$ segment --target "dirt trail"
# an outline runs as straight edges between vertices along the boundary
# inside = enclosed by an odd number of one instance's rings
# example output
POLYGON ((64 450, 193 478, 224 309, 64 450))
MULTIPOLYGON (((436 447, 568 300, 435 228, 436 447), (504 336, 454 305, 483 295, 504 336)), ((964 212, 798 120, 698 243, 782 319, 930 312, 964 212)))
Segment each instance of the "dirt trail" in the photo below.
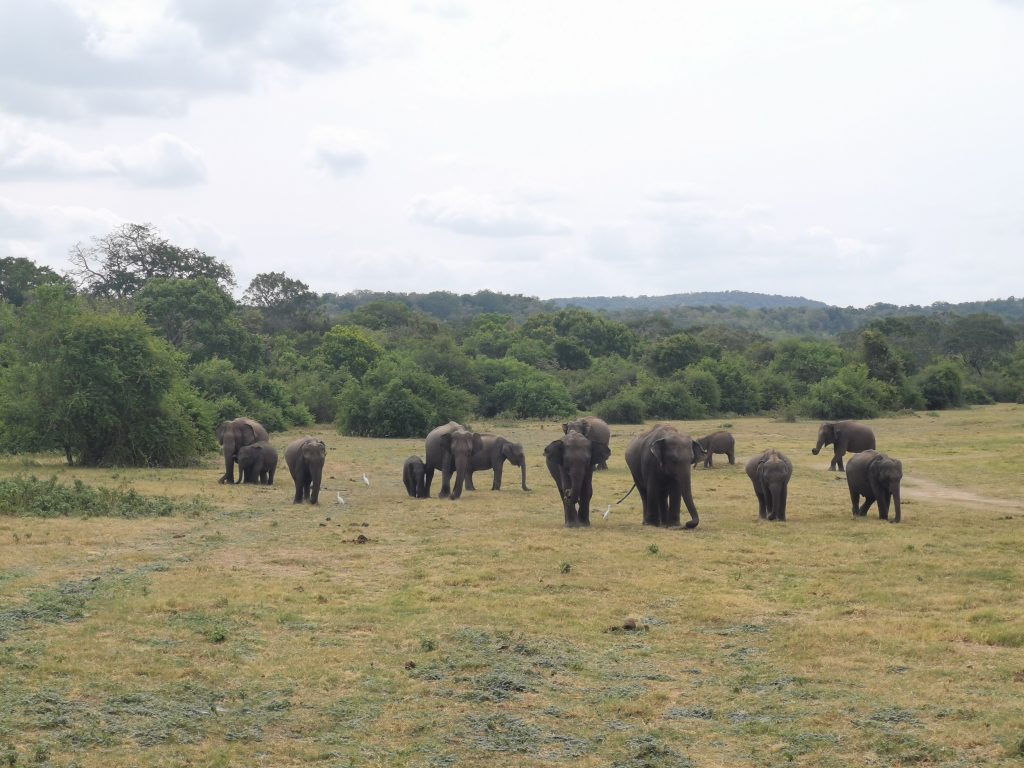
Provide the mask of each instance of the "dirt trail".
POLYGON ((973 506, 992 507, 1024 511, 1024 503, 1016 501, 985 496, 967 491, 948 487, 919 476, 913 477, 905 476, 902 481, 902 487, 905 493, 909 492, 910 498, 917 500, 955 502, 973 506))

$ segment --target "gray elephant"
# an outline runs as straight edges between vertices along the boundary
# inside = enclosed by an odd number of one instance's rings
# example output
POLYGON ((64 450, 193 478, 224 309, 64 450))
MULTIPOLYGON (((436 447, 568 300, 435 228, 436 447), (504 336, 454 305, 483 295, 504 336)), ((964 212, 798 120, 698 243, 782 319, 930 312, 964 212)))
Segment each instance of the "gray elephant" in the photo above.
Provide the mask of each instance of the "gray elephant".
POLYGON ((843 456, 848 452, 854 453, 876 448, 874 432, 868 427, 851 420, 844 420, 835 422, 826 422, 821 425, 818 432, 817 443, 811 454, 818 455, 822 447, 832 444, 834 448, 834 455, 830 463, 830 470, 844 471, 843 456))
POLYGON ((504 437, 484 433, 480 434, 482 449, 471 456, 470 465, 465 486, 466 490, 472 491, 476 490, 473 483, 473 472, 490 469, 494 472, 491 490, 496 491, 501 489, 503 466, 506 459, 511 465, 521 468, 521 486, 523 491, 529 491, 526 482, 526 464, 524 450, 522 444, 509 441, 504 437))
POLYGON ((426 459, 425 497, 429 497, 433 476, 436 469, 442 472, 442 483, 439 498, 459 499, 469 473, 472 454, 483 451, 483 443, 479 434, 469 431, 455 421, 449 423, 436 428, 428 434, 425 441, 426 459), (454 471, 456 478, 454 489, 450 487, 451 476, 454 471))
POLYGON ((237 460, 239 471, 239 482, 273 485, 274 478, 278 461, 278 452, 266 441, 259 441, 239 448, 237 460))
POLYGON ((877 504, 880 519, 888 520, 890 501, 894 504, 894 519, 890 522, 898 524, 901 520, 901 508, 900 485, 903 474, 902 463, 880 452, 873 450, 865 450, 852 457, 847 464, 846 476, 851 498, 853 512, 854 516, 866 516, 868 509, 873 503, 877 504), (859 496, 864 496, 864 503, 858 507, 859 496))
POLYGON ((691 518, 684 526, 690 530, 699 524, 699 516, 692 497, 691 474, 695 452, 700 446, 688 435, 682 434, 672 426, 660 424, 634 438, 627 448, 625 458, 642 500, 644 525, 676 527, 680 525, 681 500, 685 504, 691 518))
POLYGON ((788 491, 788 485, 792 476, 793 469, 791 461, 782 453, 774 449, 769 449, 750 459, 746 465, 746 472, 752 483, 758 500, 760 519, 785 521, 788 491))
MULTIPOLYGON (((610 427, 603 419, 591 416, 586 416, 571 422, 562 424, 563 434, 573 430, 583 435, 593 442, 598 442, 610 447, 610 427)), ((600 470, 608 470, 607 461, 601 461, 596 468, 600 470)))
POLYGON ((230 421, 223 421, 216 429, 216 436, 219 444, 223 446, 225 472, 218 482, 234 484, 234 465, 237 460, 238 450, 242 447, 256 442, 269 440, 269 435, 266 429, 257 421, 244 417, 240 417, 230 421))
POLYGON ((411 456, 403 463, 403 482, 406 488, 408 495, 413 498, 427 498, 425 483, 426 468, 422 459, 418 456, 411 456))
POLYGON ((295 495, 292 503, 301 503, 306 499, 311 504, 317 504, 326 456, 326 446, 321 440, 307 436, 294 441, 285 449, 285 459, 295 484, 295 495))
POLYGON ((566 527, 590 527, 590 503, 593 493, 592 479, 595 465, 606 462, 610 455, 610 450, 606 444, 591 440, 575 430, 570 430, 561 439, 553 441, 544 449, 546 465, 557 486, 563 505, 566 527))
MULTIPOLYGON (((705 453, 704 462, 705 468, 712 468, 713 464, 712 456, 716 453, 726 455, 730 465, 735 465, 735 440, 729 431, 718 431, 696 440, 705 453)), ((698 463, 699 458, 695 453, 694 466, 698 463)))

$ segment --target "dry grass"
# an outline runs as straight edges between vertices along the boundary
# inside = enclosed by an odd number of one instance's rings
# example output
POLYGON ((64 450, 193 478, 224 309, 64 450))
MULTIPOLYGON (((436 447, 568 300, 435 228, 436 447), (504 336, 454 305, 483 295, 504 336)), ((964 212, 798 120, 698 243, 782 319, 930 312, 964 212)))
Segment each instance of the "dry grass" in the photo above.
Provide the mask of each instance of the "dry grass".
MULTIPOLYGON (((1020 501, 1024 407, 992 407, 874 421, 880 448, 905 461, 904 524, 852 518, 843 475, 827 471, 829 456, 810 456, 817 424, 730 419, 739 452, 736 467, 717 456, 714 470, 696 470, 693 490, 703 520, 696 531, 644 529, 635 492, 604 521, 600 514, 631 485, 621 454, 638 427, 613 428, 611 469, 595 476, 594 528, 568 531, 540 450, 560 432, 556 424, 475 424, 524 442, 532 493, 519 491, 516 472, 505 471, 505 491, 468 493, 461 501, 408 499, 401 484, 401 465, 423 442, 351 439, 323 430, 330 451, 321 507, 293 506, 286 467, 274 488, 217 485, 217 456, 197 470, 70 470, 49 457, 7 460, 0 474, 51 475, 189 499, 198 494, 217 511, 201 515, 132 520, 0 518, 0 730, 0 764, 356 766, 539 765, 610 766, 1017 766, 1024 750, 1024 558, 1024 508, 1020 501), (795 461, 787 524, 761 523, 742 459, 771 445, 795 461)), ((716 420, 682 425, 696 435, 724 425, 716 420)))

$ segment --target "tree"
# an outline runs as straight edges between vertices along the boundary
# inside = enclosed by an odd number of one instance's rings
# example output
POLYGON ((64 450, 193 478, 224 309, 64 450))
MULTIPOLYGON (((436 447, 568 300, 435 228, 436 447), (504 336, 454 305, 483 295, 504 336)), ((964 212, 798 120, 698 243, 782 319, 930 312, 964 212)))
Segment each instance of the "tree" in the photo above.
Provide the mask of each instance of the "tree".
POLYGON ((1012 351, 1018 335, 998 316, 987 314, 975 314, 964 317, 953 318, 945 335, 944 350, 947 354, 960 356, 970 368, 979 375, 1001 357, 1008 357, 1012 351))
POLYGON ((7 302, 17 307, 23 305, 30 291, 41 285, 55 285, 65 284, 70 287, 68 281, 48 267, 37 265, 29 259, 13 257, 0 258, 0 301, 7 302))
POLYGON ((770 371, 780 374, 794 382, 798 392, 805 393, 810 385, 835 375, 842 368, 844 361, 842 350, 833 342, 801 339, 783 339, 776 344, 773 359, 769 366, 770 371))
POLYGON ((710 351, 707 345, 701 343, 690 333, 678 333, 666 337, 651 344, 646 355, 648 365, 653 372, 660 376, 668 376, 675 372, 680 371, 708 356, 710 351))
POLYGON ((861 333, 859 344, 860 354, 868 368, 869 376, 898 386, 904 380, 906 367, 902 358, 881 332, 871 329, 867 329, 861 333))
POLYGON ((334 325, 324 336, 315 354, 319 360, 331 370, 345 369, 357 378, 361 378, 366 372, 384 353, 383 348, 367 335, 363 329, 356 326, 334 325))
POLYGON ((166 342, 155 337, 139 315, 88 310, 75 299, 50 294, 32 312, 19 319, 18 348, 14 363, 4 376, 0 398, 0 420, 4 425, 7 450, 63 450, 70 463, 76 458, 84 465, 151 465, 180 466, 193 462, 212 445, 212 426, 199 399, 186 383, 180 358, 166 342))
POLYGON ((203 277, 189 279, 155 278, 146 282, 136 297, 136 305, 153 329, 186 355, 193 364, 217 356, 234 361, 240 368, 251 369, 257 366, 262 356, 259 338, 244 328, 238 316, 236 302, 215 280, 203 277))
POLYGON ((920 375, 920 389, 928 409, 942 409, 958 407, 964 405, 964 395, 965 379, 963 367, 959 362, 949 359, 941 359, 923 370, 920 375))
POLYGON ((195 248, 183 248, 173 245, 160 236, 152 224, 123 224, 104 237, 94 238, 89 246, 79 242, 72 248, 69 258, 73 266, 70 272, 82 290, 94 296, 109 298, 126 298, 134 296, 148 280, 155 278, 209 278, 225 288, 235 287, 234 271, 225 264, 195 248))
POLYGON ((306 330, 320 324, 324 318, 319 308, 317 295, 311 291, 306 283, 290 278, 283 272, 258 273, 250 283, 242 297, 243 302, 258 310, 262 319, 264 330, 269 333, 276 333, 285 330, 306 330))

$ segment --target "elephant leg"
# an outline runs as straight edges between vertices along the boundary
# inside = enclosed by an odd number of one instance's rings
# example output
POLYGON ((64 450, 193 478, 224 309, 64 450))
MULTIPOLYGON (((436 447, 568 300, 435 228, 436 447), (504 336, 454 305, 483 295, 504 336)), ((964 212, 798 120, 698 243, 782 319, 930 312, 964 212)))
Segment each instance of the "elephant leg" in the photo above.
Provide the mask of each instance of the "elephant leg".
POLYGON ((293 504, 298 504, 302 503, 303 497, 303 481, 300 473, 294 480, 295 489, 295 493, 293 501, 293 504))
POLYGON ((581 490, 581 497, 579 503, 579 510, 578 514, 579 520, 579 524, 584 527, 588 527, 591 525, 590 520, 590 502, 593 494, 592 477, 588 476, 584 481, 581 490))
POLYGON ((866 516, 871 505, 875 503, 876 501, 875 497, 870 495, 864 495, 864 501, 859 510, 859 516, 866 516))
POLYGON ((889 512, 889 498, 887 495, 883 495, 878 497, 876 505, 879 513, 879 519, 884 520, 888 520, 889 512))
POLYGON ((850 494, 852 506, 852 515, 857 516, 859 512, 859 493, 855 490, 851 488, 850 490, 850 494))
POLYGON ((788 492, 788 488, 784 486, 777 492, 774 504, 774 512, 775 520, 782 521, 786 521, 786 509, 788 492))
POLYGON ((713 467, 713 454, 710 448, 707 452, 704 462, 704 466, 707 470, 713 467))
POLYGON ((735 455, 734 451, 731 451, 727 453, 728 460, 730 465, 735 465, 735 455))
POLYGON ((653 491, 638 484, 637 488, 641 496, 643 511, 643 524, 656 526, 659 525, 653 491))
POLYGON ((767 519, 767 506, 764 492, 759 490, 755 491, 758 502, 758 514, 760 519, 767 519))
POLYGON ((468 491, 477 491, 473 482, 473 471, 471 470, 466 473, 464 489, 468 491))
POLYGON ((562 499, 565 522, 565 527, 571 528, 578 527, 579 523, 578 516, 578 512, 575 505, 563 494, 562 499))
POLYGON ((503 472, 504 461, 500 461, 494 468, 492 486, 491 491, 499 491, 501 487, 503 472))
POLYGON ((423 498, 430 498, 430 490, 435 470, 434 466, 427 466, 425 470, 422 487, 423 489, 423 498))

